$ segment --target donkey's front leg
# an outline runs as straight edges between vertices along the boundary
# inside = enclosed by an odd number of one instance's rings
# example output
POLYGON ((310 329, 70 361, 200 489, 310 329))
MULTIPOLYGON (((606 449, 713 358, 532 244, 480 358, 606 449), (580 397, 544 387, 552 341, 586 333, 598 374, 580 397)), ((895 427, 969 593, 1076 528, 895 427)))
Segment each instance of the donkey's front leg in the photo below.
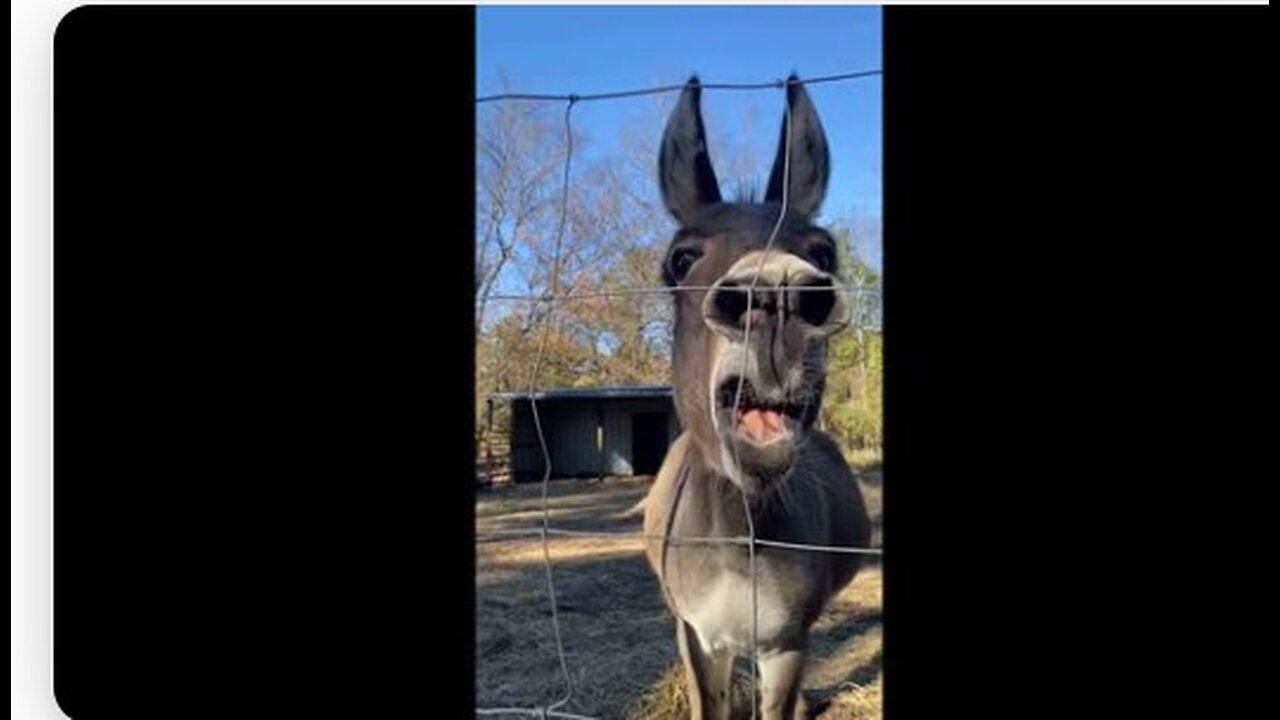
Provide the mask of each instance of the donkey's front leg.
POLYGON ((807 708, 801 693, 801 685, 805 656, 804 648, 779 651, 759 656, 761 686, 762 720, 804 720, 807 715, 807 708))
POLYGON ((691 710, 691 720, 730 720, 730 684, 733 656, 730 652, 708 653, 704 651, 693 628, 685 622, 679 622, 677 630, 679 650, 686 670, 687 687, 691 710))

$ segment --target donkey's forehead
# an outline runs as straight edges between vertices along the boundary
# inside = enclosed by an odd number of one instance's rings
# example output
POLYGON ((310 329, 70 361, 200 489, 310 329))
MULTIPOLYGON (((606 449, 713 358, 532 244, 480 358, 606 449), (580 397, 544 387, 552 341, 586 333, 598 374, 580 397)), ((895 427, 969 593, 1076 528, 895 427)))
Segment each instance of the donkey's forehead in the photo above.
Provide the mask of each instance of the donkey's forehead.
MULTIPOLYGON (((680 234, 713 235, 732 237, 743 242, 750 242, 758 237, 762 242, 767 240, 777 222, 781 204, 775 203, 717 203, 701 208, 685 227, 681 229, 680 234)), ((805 218, 793 212, 788 212, 779 231, 779 237, 821 230, 805 218)))

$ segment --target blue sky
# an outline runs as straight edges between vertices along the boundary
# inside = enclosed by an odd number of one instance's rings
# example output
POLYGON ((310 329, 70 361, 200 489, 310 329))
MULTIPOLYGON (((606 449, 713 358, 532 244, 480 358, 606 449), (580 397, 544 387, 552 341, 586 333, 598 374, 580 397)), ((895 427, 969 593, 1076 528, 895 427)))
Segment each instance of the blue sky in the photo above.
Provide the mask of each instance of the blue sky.
MULTIPOLYGON (((511 91, 585 94, 681 82, 696 71, 704 82, 757 82, 783 78, 793 71, 805 77, 881 68, 881 13, 878 7, 652 6, 573 7, 483 6, 477 8, 477 95, 502 92, 501 77, 505 74, 511 91)), ((822 216, 829 220, 857 212, 879 218, 881 203, 881 78, 877 76, 810 87, 827 134, 832 156, 832 178, 822 216)), ((738 144, 747 145, 758 164, 753 173, 762 184, 772 160, 783 111, 783 93, 778 89, 743 91, 706 91, 702 100, 709 135, 732 134, 738 144)), ((653 114, 653 97, 580 103, 573 109, 574 125, 590 138, 584 154, 616 152, 621 129, 653 114)), ((651 130, 660 135, 661 124, 651 130)))

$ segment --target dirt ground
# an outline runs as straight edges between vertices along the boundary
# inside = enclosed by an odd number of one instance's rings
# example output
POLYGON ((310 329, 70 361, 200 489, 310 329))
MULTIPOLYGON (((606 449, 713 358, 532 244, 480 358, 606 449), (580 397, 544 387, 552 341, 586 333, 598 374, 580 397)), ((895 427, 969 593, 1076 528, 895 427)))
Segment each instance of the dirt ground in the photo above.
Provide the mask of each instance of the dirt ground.
MULTIPOLYGON (((644 559, 639 538, 551 538, 548 542, 565 658, 572 683, 571 701, 560 709, 593 717, 629 720, 673 720, 687 717, 688 708, 676 649, 673 620, 664 606, 656 580, 644 559)), ((535 708, 563 698, 566 692, 552 628, 543 545, 539 537, 493 537, 492 531, 541 525, 541 484, 484 489, 477 493, 477 706, 535 708)), ((881 716, 882 575, 879 565, 870 562, 832 603, 814 627, 804 687, 811 711, 821 720, 878 720, 881 716)), ((641 519, 624 514, 648 492, 648 480, 553 481, 548 502, 554 528, 639 533, 641 519)), ((875 544, 879 545, 880 489, 878 472, 864 473, 863 491, 876 524, 875 544)), ((748 717, 746 662, 738 668, 740 716, 748 717)))

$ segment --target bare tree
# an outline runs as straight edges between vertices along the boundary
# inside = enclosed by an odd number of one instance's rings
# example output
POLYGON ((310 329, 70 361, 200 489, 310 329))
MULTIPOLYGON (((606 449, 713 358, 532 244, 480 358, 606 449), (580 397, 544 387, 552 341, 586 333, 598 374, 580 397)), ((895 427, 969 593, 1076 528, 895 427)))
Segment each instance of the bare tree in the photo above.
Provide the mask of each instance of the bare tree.
POLYGON ((546 234, 558 208, 562 168, 566 146, 563 130, 558 131, 546 107, 535 104, 498 103, 481 107, 478 118, 477 157, 476 279, 477 324, 483 326, 489 301, 507 270, 517 264, 521 248, 531 246, 539 236, 546 234))
MULTIPOLYGON (((555 304, 529 302, 508 304, 496 313, 490 298, 504 289, 518 288, 521 294, 541 296, 555 284, 567 296, 593 294, 603 289, 660 287, 661 256, 674 225, 655 190, 657 146, 673 96, 655 96, 639 101, 609 153, 597 153, 592 161, 584 150, 589 138, 576 132, 563 231, 559 233, 566 145, 563 108, 554 105, 502 103, 482 107, 479 115, 477 174, 476 263, 478 393, 519 387, 521 370, 536 351, 541 330, 549 332, 540 385, 663 382, 668 373, 671 299, 661 294, 578 299, 555 304)), ((715 150, 716 166, 726 180, 725 195, 768 169, 756 167, 753 131, 717 134, 722 140, 715 150)), ((756 108, 733 111, 734 122, 755 126, 756 108)))

